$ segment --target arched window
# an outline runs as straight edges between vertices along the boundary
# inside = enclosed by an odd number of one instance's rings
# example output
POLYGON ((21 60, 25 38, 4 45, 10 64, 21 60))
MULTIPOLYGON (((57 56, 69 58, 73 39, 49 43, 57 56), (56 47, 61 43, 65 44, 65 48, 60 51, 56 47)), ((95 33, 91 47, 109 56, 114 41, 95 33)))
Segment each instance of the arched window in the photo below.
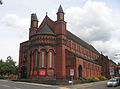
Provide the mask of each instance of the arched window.
POLYGON ((49 67, 52 68, 52 58, 53 56, 51 50, 49 53, 49 67))
POLYGON ((42 51, 42 67, 44 67, 45 55, 45 51, 42 51))
POLYGON ((39 52, 35 51, 35 67, 37 67, 38 63, 38 53, 39 52))

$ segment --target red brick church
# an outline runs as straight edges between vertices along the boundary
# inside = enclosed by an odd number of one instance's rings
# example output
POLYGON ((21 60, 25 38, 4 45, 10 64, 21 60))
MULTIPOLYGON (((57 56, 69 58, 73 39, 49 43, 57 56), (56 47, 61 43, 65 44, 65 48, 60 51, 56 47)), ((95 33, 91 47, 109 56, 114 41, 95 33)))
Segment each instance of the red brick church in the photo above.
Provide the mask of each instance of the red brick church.
POLYGON ((24 78, 36 80, 51 79, 70 79, 70 73, 71 69, 74 70, 74 79, 76 80, 82 78, 86 78, 94 76, 101 76, 101 65, 94 60, 97 60, 98 59, 100 54, 93 46, 86 42, 81 39, 69 31, 68 31, 66 27, 67 23, 65 22, 64 17, 65 14, 61 6, 60 4, 60 6, 57 13, 57 20, 55 21, 52 20, 46 15, 39 27, 38 24, 38 20, 36 14, 33 13, 31 16, 31 24, 29 30, 29 40, 24 42, 20 44, 19 59, 19 72, 18 77, 20 78, 24 78))

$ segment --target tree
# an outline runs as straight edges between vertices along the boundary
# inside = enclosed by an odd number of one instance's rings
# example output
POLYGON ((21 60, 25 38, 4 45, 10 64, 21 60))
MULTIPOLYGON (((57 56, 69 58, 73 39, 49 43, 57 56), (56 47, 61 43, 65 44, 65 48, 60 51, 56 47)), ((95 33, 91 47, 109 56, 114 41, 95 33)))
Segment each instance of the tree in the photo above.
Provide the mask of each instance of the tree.
POLYGON ((4 63, 4 60, 3 62, 1 58, 0 63, 0 74, 2 75, 5 74, 3 75, 10 74, 17 74, 17 66, 14 64, 16 64, 15 60, 14 62, 11 56, 8 56, 6 61, 4 63))
POLYGON ((1 58, 0 63, 0 75, 4 74, 3 73, 3 72, 2 68, 4 64, 3 60, 1 58))
POLYGON ((13 60, 11 56, 8 56, 6 62, 6 73, 11 74, 16 74, 17 67, 15 66, 16 62, 14 61, 13 60))
POLYGON ((120 62, 118 62, 118 66, 120 66, 120 62))

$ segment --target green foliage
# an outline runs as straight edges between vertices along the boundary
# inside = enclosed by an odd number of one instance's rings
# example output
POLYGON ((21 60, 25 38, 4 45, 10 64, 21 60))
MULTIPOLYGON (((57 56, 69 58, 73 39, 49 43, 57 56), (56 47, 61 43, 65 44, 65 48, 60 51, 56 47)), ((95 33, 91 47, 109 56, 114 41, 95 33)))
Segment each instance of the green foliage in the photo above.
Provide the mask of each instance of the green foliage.
POLYGON ((0 79, 4 79, 4 76, 0 76, 0 79))
POLYGON ((16 63, 17 62, 13 61, 12 57, 8 56, 6 61, 4 63, 4 60, 3 62, 1 58, 0 63, 0 75, 4 75, 9 74, 7 75, 12 74, 17 74, 17 66, 15 65, 16 63))
POLYGON ((0 79, 11 79, 11 76, 6 77, 4 76, 0 76, 0 79))
POLYGON ((103 80, 106 80, 107 78, 103 76, 97 76, 93 77, 89 77, 88 80, 92 82, 103 80))
POLYGON ((3 74, 3 68, 2 68, 4 65, 4 63, 1 58, 0 63, 0 74, 3 74))
POLYGON ((120 62, 118 62, 118 66, 120 66, 120 62))
POLYGON ((94 81, 99 81, 100 79, 98 77, 94 77, 94 81))
POLYGON ((99 81, 99 78, 97 77, 89 77, 88 80, 92 82, 97 81, 99 81))
POLYGON ((102 80, 106 80, 108 79, 104 76, 99 76, 99 79, 102 80))

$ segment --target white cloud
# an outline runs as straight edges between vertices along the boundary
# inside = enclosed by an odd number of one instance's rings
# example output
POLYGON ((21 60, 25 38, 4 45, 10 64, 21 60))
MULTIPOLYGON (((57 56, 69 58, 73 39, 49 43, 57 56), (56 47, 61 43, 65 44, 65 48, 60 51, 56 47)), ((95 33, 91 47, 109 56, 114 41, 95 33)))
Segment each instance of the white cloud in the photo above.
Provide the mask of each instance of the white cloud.
MULTIPOLYGON (((30 22, 31 21, 27 18, 20 18, 15 14, 8 14, 4 16, 0 22, 1 23, 4 25, 6 26, 4 27, 9 27, 13 30, 12 31, 17 33, 19 35, 17 36, 23 37, 27 35, 28 34, 28 30, 30 22)), ((8 28, 7 30, 9 30, 8 28)))
MULTIPOLYGON (((105 2, 87 1, 83 7, 76 7, 74 5, 75 3, 70 5, 64 4, 63 7, 70 7, 69 9, 64 10, 66 14, 65 15, 65 20, 68 24, 67 26, 68 30, 70 30, 81 38, 89 42, 90 43, 100 52, 102 51, 106 56, 107 54, 110 58, 114 58, 114 54, 119 53, 120 53, 120 48, 119 44, 120 44, 119 40, 120 40, 119 34, 120 32, 119 28, 115 27, 111 19, 112 18, 115 16, 117 18, 112 11, 106 4, 105 2), (75 7, 71 7, 70 8, 71 5, 75 7)), ((52 2, 47 2, 45 6, 44 2, 40 3, 42 4, 32 1, 28 2, 28 0, 24 2, 23 1, 21 2, 13 1, 12 3, 10 0, 9 5, 7 3, 9 2, 6 2, 6 11, 5 8, 0 10, 2 10, 3 13, 1 13, 2 19, 0 19, 0 31, 1 35, 0 36, 2 39, 0 39, 1 43, 0 44, 0 54, 4 56, 0 56, 0 58, 6 58, 6 55, 14 57, 12 58, 14 59, 18 59, 19 49, 19 43, 27 40, 29 35, 28 36, 30 22, 30 18, 22 18, 15 14, 9 14, 3 15, 6 13, 16 13, 24 17, 24 15, 29 14, 27 13, 36 12, 41 14, 38 14, 38 18, 42 18, 44 17, 43 14, 44 13, 49 10, 53 9, 53 11, 48 13, 49 15, 50 13, 50 17, 56 16, 55 14, 57 10, 52 8, 56 8, 60 1, 53 0, 52 2), (53 7, 48 8, 48 4, 49 5, 54 2, 56 2, 57 3, 56 6, 51 6, 53 7), (33 2, 35 6, 32 9, 31 6, 33 6, 33 2), (21 5, 22 7, 18 7, 16 6, 21 5), (15 5, 15 6, 13 5, 14 3, 15 5), (26 8, 24 8, 25 5, 26 8), (39 8, 37 7, 40 6, 39 8), (6 51, 7 49, 7 53, 6 51)), ((119 61, 117 56, 115 61, 119 61)), ((64 2, 68 3, 68 0, 64 2)), ((78 4, 76 3, 76 5, 80 5, 82 4, 78 4)), ((69 2, 72 1, 74 0, 70 0, 69 2)), ((85 1, 87 0, 82 0, 85 1)))
POLYGON ((120 30, 116 27, 115 26, 111 19, 114 13, 112 13, 112 9, 108 8, 105 2, 99 2, 93 1, 95 2, 89 1, 81 8, 82 7, 72 7, 68 9, 66 9, 66 19, 68 23, 68 27, 70 31, 74 33, 78 36, 84 40, 85 40, 90 43, 100 52, 102 51, 105 55, 109 56, 109 58, 115 60, 117 63, 118 59, 114 57, 115 54, 119 52, 120 52, 120 44, 119 40, 120 36, 119 37, 120 30))
POLYGON ((120 56, 115 56, 116 54, 120 54, 120 44, 119 46, 120 42, 116 41, 111 39, 111 40, 105 42, 101 41, 92 41, 91 44, 100 52, 102 52, 105 56, 109 56, 108 57, 116 62, 119 62, 120 60, 120 56))
POLYGON ((91 41, 99 40, 104 41, 105 41, 109 40, 111 36, 111 32, 114 28, 114 26, 109 20, 111 12, 111 9, 107 7, 105 3, 103 2, 94 2, 88 1, 83 8, 77 7, 72 7, 66 10, 66 18, 68 23, 69 21, 68 26, 70 26, 70 29, 72 29, 72 33, 73 32, 82 38, 90 42, 91 41), (99 34, 98 32, 99 30, 99 34))
POLYGON ((19 44, 24 41, 28 40, 29 26, 30 20, 27 19, 29 18, 19 18, 17 15, 13 14, 8 14, 4 16, 0 21, 0 34, 1 32, 0 38, 3 38, 1 39, 0 40, 0 50, 1 48, 0 52, 1 56, 0 54, 0 59, 6 60, 7 56, 12 56, 13 60, 18 62, 19 54, 19 44))

